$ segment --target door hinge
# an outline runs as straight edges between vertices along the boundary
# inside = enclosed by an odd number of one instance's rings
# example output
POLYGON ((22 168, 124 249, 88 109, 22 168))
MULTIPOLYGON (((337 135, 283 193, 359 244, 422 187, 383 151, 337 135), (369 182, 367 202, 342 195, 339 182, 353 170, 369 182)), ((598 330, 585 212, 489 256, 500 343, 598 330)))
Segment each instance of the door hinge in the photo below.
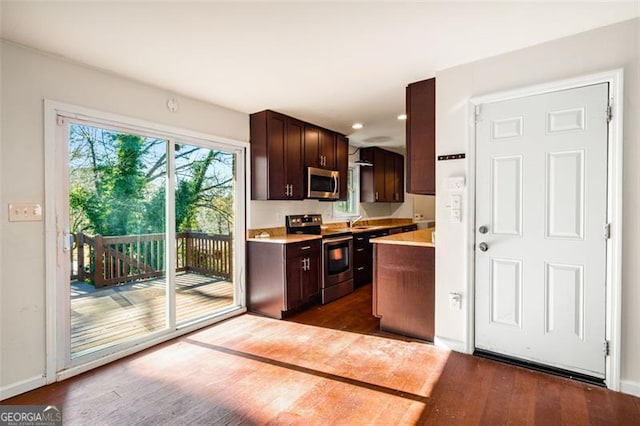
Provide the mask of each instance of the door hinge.
POLYGON ((481 109, 480 105, 476 105, 475 108, 475 113, 474 111, 475 117, 475 122, 477 123, 481 121, 480 117, 481 113, 481 109))
POLYGON ((610 343, 607 339, 606 341, 605 339, 603 349, 605 357, 610 355, 610 343))
POLYGON ((611 225, 610 223, 606 223, 603 228, 604 234, 604 238, 606 239, 610 239, 611 237, 611 225))
POLYGON ((612 120, 613 115, 612 114, 612 107, 611 102, 610 100, 607 106, 606 115, 607 119, 607 123, 610 123, 612 120))

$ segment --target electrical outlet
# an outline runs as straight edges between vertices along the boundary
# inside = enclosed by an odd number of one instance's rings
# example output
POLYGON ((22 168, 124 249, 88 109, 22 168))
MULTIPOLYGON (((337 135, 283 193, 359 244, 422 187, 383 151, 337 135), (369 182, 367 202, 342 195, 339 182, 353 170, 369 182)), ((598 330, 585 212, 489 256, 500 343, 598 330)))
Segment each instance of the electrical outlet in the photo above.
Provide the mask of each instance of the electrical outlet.
POLYGON ((40 204, 34 203, 14 203, 9 205, 9 222, 26 221, 42 221, 42 208, 40 204))

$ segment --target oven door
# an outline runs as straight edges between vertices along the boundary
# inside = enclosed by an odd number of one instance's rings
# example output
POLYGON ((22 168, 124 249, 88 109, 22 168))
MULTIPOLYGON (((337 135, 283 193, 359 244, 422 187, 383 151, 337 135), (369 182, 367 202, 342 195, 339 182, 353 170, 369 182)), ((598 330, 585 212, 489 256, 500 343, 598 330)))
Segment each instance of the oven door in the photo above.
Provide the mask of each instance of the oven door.
POLYGON ((353 278, 353 236, 329 238, 323 240, 323 265, 324 277, 322 287, 325 288, 335 285, 353 278))

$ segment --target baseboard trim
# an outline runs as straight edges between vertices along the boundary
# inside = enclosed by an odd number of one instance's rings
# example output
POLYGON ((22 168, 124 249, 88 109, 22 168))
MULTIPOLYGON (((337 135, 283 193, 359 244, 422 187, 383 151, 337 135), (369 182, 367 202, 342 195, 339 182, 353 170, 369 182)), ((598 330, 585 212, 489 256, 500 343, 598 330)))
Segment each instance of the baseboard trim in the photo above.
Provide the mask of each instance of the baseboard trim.
POLYGON ((453 339, 437 336, 434 339, 434 344, 438 347, 445 348, 454 351, 463 353, 467 353, 465 342, 453 339))
POLYGON ((640 397, 640 383, 638 382, 629 381, 625 380, 621 380, 620 383, 620 392, 640 397))
POLYGON ((1 401, 37 388, 46 385, 46 379, 43 375, 39 375, 31 378, 2 387, 0 387, 0 401, 1 401))

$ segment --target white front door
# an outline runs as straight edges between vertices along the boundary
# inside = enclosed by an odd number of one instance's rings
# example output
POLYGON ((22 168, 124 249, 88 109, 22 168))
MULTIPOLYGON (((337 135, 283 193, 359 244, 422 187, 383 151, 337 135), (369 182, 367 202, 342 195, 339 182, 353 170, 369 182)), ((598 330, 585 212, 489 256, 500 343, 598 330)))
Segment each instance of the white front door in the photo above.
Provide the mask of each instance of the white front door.
POLYGON ((478 349, 536 362, 604 379, 605 367, 606 244, 604 228, 607 220, 607 123, 608 82, 590 86, 480 105, 476 128, 476 253, 475 342, 478 349))

